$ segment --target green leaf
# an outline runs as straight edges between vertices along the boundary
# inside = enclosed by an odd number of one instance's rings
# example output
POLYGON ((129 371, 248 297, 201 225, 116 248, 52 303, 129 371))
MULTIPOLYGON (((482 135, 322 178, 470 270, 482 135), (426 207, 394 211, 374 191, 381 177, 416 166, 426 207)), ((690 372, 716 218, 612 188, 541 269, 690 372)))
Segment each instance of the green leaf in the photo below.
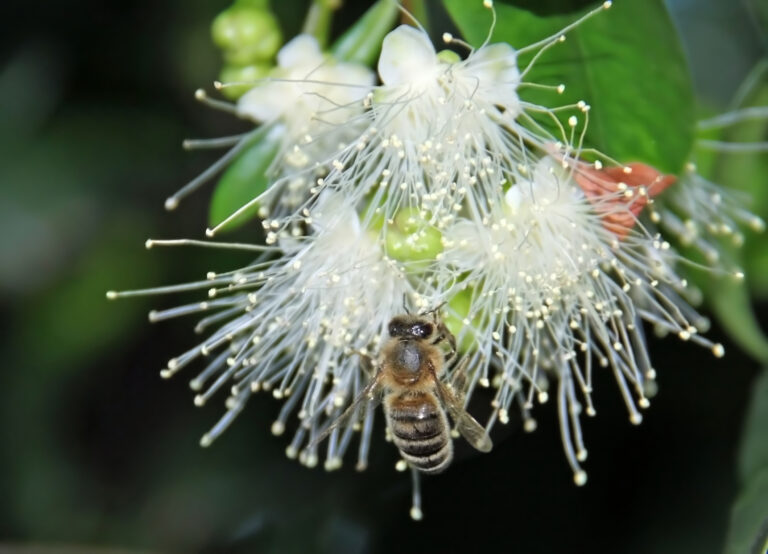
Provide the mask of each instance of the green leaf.
MULTIPOLYGON (((768 340, 762 330, 754 312, 749 288, 746 282, 729 274, 717 274, 694 267, 680 266, 681 275, 701 290, 703 297, 718 323, 732 341, 754 358, 761 361, 768 361, 768 340)), ((717 247, 720 257, 719 265, 724 268, 744 268, 744 250, 734 245, 732 241, 725 239, 720 239, 717 247)), ((709 263, 698 249, 680 244, 676 246, 682 257, 702 267, 708 266, 709 263)))
POLYGON ((331 24, 333 17, 333 11, 338 5, 334 7, 328 0, 313 0, 307 12, 302 30, 302 33, 311 35, 315 37, 322 49, 327 45, 331 24))
MULTIPOLYGON (((566 84, 563 96, 533 87, 521 87, 520 94, 522 100, 551 107, 575 103, 582 100, 590 104, 589 123, 585 139, 587 144, 621 161, 642 161, 668 173, 678 173, 686 161, 692 148, 694 125, 692 86, 686 61, 676 31, 662 0, 619 0, 609 10, 597 14, 568 33, 566 41, 543 53, 525 76, 525 81, 554 86, 566 84)), ((518 49, 559 33, 565 26, 576 20, 579 16, 558 16, 540 17, 521 9, 496 3, 497 23, 490 41, 509 43, 518 49)), ((446 8, 466 39, 476 47, 485 40, 492 16, 480 1, 444 0, 446 8)), ((521 69, 531 60, 531 53, 523 53, 520 60, 521 69)), ((566 110, 560 114, 565 120, 575 112, 566 110)))
POLYGON ((764 553, 768 547, 768 441, 766 441, 766 430, 768 426, 768 371, 764 370, 753 386, 753 394, 745 426, 740 450, 738 467, 740 480, 743 484, 741 492, 732 508, 731 518, 725 550, 725 554, 764 553))
MULTIPOLYGON (((768 361, 768 340, 762 330, 754 312, 749 288, 743 279, 737 279, 733 274, 717 274, 700 268, 711 266, 701 252, 694 247, 676 243, 676 248, 682 257, 696 265, 681 264, 677 269, 683 277, 698 288, 718 323, 733 342, 754 358, 761 361, 768 361)), ((744 268, 744 250, 733 245, 732 240, 720 239, 716 248, 720 256, 719 265, 724 268, 744 268)))
POLYGON ((596 0, 500 0, 502 3, 516 6, 539 15, 572 14, 588 7, 594 7, 600 3, 596 0))
POLYGON ((768 468, 765 468, 753 479, 738 498, 732 507, 731 518, 725 551, 726 554, 764 554, 768 549, 768 468))
POLYGON ((390 0, 378 0, 364 15, 335 42, 331 48, 331 52, 336 59, 347 62, 359 63, 365 65, 370 65, 376 60, 379 54, 383 38, 390 30, 394 24, 399 10, 397 2, 390 0))
MULTIPOLYGON (((279 149, 283 134, 276 128, 270 131, 266 129, 259 129, 251 140, 252 144, 246 146, 221 177, 214 191, 209 212, 209 223, 212 227, 219 224, 243 206, 264 192, 271 182, 268 174, 268 170, 279 149)), ((223 227, 221 231, 231 231, 243 225, 256 216, 259 208, 258 204, 254 204, 223 227)))
POLYGON ((25 303, 15 328, 12 340, 15 350, 24 353, 25 363, 42 375, 47 372, 79 371, 84 360, 92 359, 112 349, 114 345, 123 341, 137 321, 144 321, 148 301, 140 301, 123 304, 118 311, 115 304, 104 299, 104 291, 125 284, 156 281, 159 274, 157 263, 152 261, 136 237, 136 230, 147 226, 128 213, 112 213, 108 223, 94 237, 87 249, 71 258, 68 266, 57 283, 48 290, 25 303))
MULTIPOLYGON (((765 175, 768 175, 768 156, 760 152, 722 152, 717 156, 712 174, 712 180, 730 188, 745 192, 747 196, 745 204, 756 215, 764 220, 768 220, 768 189, 765 185, 765 175)), ((755 233, 749 230, 745 234, 745 243, 743 247, 746 273, 750 287, 756 294, 764 298, 768 297, 768 253, 765 233, 755 233)), ((763 143, 768 142, 768 117, 745 120, 724 129, 719 139, 727 143, 742 143, 746 144, 763 143)), ((754 107, 768 107, 768 62, 764 61, 757 66, 748 80, 750 86, 739 94, 736 109, 742 109, 754 107)))
POLYGON ((766 433, 768 429, 768 370, 765 370, 756 380, 752 387, 752 394, 749 411, 746 417, 741 443, 738 461, 738 473, 741 481, 746 482, 755 477, 760 471, 768 469, 768 442, 766 433))
MULTIPOLYGON (((722 267, 745 269, 747 281, 741 284, 728 279, 692 270, 688 275, 703 291, 719 323, 733 340, 752 356, 760 360, 768 360, 768 340, 761 329, 753 311, 749 291, 768 292, 768 256, 765 233, 757 233, 747 227, 744 231, 744 244, 738 248, 731 240, 723 239, 718 244, 722 267)), ((745 205, 749 205, 753 212, 765 220, 768 216, 768 194, 762 176, 768 173, 768 158, 758 153, 731 152, 699 147, 694 154, 699 173, 729 189, 734 189, 746 193, 745 205)), ((707 141, 730 143, 752 143, 766 140, 768 131, 768 120, 759 118, 744 120, 723 128, 713 124, 714 120, 704 121, 698 138, 707 141)), ((735 110, 756 106, 768 106, 768 85, 765 81, 768 69, 764 63, 758 65, 738 94, 733 106, 735 110)), ((696 252, 684 251, 686 257, 696 260, 696 252)))
POLYGON ((762 331, 753 311, 748 287, 744 283, 734 282, 732 278, 725 277, 718 279, 711 279, 709 290, 705 292, 705 296, 720 325, 724 328, 730 339, 755 358, 762 361, 768 361, 768 340, 762 331))

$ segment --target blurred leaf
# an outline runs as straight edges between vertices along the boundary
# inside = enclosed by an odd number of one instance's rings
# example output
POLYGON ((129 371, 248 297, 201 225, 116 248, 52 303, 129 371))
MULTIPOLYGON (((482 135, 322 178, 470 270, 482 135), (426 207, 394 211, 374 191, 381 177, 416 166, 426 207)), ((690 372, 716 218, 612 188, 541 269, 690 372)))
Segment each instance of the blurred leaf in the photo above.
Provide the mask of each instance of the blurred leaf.
POLYGON ((125 334, 146 309, 146 302, 138 301, 117 305, 104 299, 105 290, 121 285, 128 287, 140 283, 152 283, 158 279, 157 262, 151 260, 136 238, 136 229, 148 227, 133 215, 127 217, 113 216, 108 226, 103 227, 84 252, 70 255, 68 268, 57 284, 25 305, 16 327, 15 346, 24 356, 29 365, 43 372, 76 369, 84 359, 95 357, 124 339, 125 334))
MULTIPOLYGON (((746 204, 750 210, 764 220, 768 220, 768 189, 765 182, 765 177, 768 173, 768 157, 764 153, 748 152, 722 152, 717 156, 712 176, 713 180, 730 188, 743 191, 748 195, 746 204)), ((755 293, 764 298, 768 296, 768 251, 765 234, 757 234, 748 231, 743 249, 745 266, 750 286, 755 293)), ((768 107, 768 63, 764 60, 755 69, 747 80, 748 85, 738 96, 738 103, 733 109, 740 109, 759 106, 768 107)), ((730 143, 768 143, 768 118, 764 117, 740 122, 724 129, 720 137, 722 141, 730 143)))
POLYGON ((501 3, 512 5, 534 13, 538 15, 546 15, 565 14, 577 12, 590 6, 595 6, 601 3, 597 0, 501 0, 501 3))
POLYGON ((159 207, 162 193, 157 191, 174 178, 181 154, 177 146, 181 133, 166 115, 130 108, 90 106, 86 108, 68 107, 49 120, 35 139, 33 148, 26 147, 6 157, 0 165, 0 181, 3 185, 3 199, 0 205, 0 291, 26 293, 50 283, 70 265, 73 250, 80 251, 85 243, 92 240, 108 207, 116 202, 125 210, 127 205, 137 205, 146 194, 156 194, 159 207))
POLYGON ((752 395, 749 410, 746 417, 740 448, 738 466, 739 477, 742 482, 746 482, 757 475, 760 471, 768 469, 768 442, 766 433, 768 429, 768 370, 765 370, 756 380, 752 388, 752 395))
POLYGON ((762 331, 754 313, 748 287, 742 282, 736 282, 732 277, 722 277, 718 278, 710 278, 705 295, 719 323, 724 329, 731 340, 756 359, 763 361, 768 361, 768 340, 762 331))
MULTIPOLYGON (((741 268, 745 270, 747 282, 739 284, 730 278, 694 271, 687 274, 703 291, 718 321, 732 340, 758 360, 768 360, 768 339, 762 331, 753 311, 750 290, 768 290, 768 255, 765 243, 766 235, 746 229, 744 246, 736 247, 731 240, 720 240, 721 266, 741 268)), ((748 195, 745 204, 751 204, 752 211, 764 219, 768 216, 768 191, 761 176, 768 174, 768 158, 758 153, 720 151, 698 147, 695 152, 697 167, 700 173, 715 182, 729 189, 735 189, 748 195)), ((723 128, 706 128, 698 134, 700 139, 730 143, 768 141, 768 119, 743 121, 723 128)), ((766 64, 758 64, 746 84, 737 95, 734 110, 756 105, 768 105, 768 84, 764 78, 768 73, 766 64)), ((684 254, 692 259, 696 260, 697 254, 689 250, 684 254)))
MULTIPOLYGON (((211 226, 217 225, 233 214, 237 210, 264 192, 270 183, 267 172, 280 146, 282 136, 276 129, 270 132, 265 128, 257 131, 251 139, 245 139, 252 141, 227 169, 219 181, 213 194, 209 214, 209 222, 211 226)), ((256 216, 259 208, 258 204, 255 204, 226 225, 222 230, 231 231, 246 223, 256 216)))
POLYGON ((118 547, 110 547, 93 546, 82 544, 57 544, 53 545, 45 544, 32 544, 16 545, 3 544, 2 550, 3 554, 149 554, 154 551, 147 550, 129 549, 118 547))
MULTIPOLYGON (((675 247, 684 259, 691 261, 694 265, 680 264, 676 270, 699 290, 719 324, 732 341, 757 360, 768 361, 768 340, 762 330, 754 312, 749 288, 745 282, 729 274, 717 274, 700 268, 711 266, 700 251, 693 247, 677 243, 675 247)), ((735 247, 731 240, 719 240, 717 248, 720 255, 719 266, 725 268, 743 268, 743 249, 735 247)))
POLYGON ((742 491, 732 508, 731 520, 725 550, 726 554, 765 553, 768 546, 768 441, 766 441, 766 429, 768 429, 768 371, 764 370, 753 386, 753 394, 743 433, 739 456, 739 476, 743 484, 742 491))
POLYGON ((768 50, 768 3, 761 0, 746 0, 744 4, 755 26, 764 48, 768 50))
MULTIPOLYGON (((621 0, 608 11, 596 15, 567 34, 567 40, 541 56, 526 76, 526 81, 556 86, 563 83, 567 86, 562 96, 532 87, 521 87, 520 94, 524 100, 547 106, 571 104, 583 100, 591 105, 585 143, 619 160, 645 162, 667 173, 677 173, 687 160, 692 146, 694 126, 692 89, 688 69, 675 28, 661 0, 621 0)), ((529 12, 503 4, 496 4, 497 22, 491 41, 507 41, 517 49, 557 34, 577 17, 570 16, 539 17, 529 12)), ((491 14, 481 3, 462 0, 444 0, 445 5, 456 24, 470 43, 478 47, 485 39, 491 22, 491 14)), ((565 110, 561 115, 565 120, 574 112, 565 110)))
POLYGON ((0 97, 3 101, 0 105, 0 119, 4 122, 0 127, 0 142, 6 155, 8 149, 17 149, 24 146, 26 142, 44 123, 59 103, 62 92, 62 78, 67 68, 62 59, 63 55, 54 45, 43 42, 31 42, 18 46, 13 54, 0 69, 0 97))
POLYGON ((359 63, 365 65, 370 65, 377 59, 383 38, 391 29, 399 12, 397 3, 390 0, 379 0, 352 26, 332 45, 331 51, 335 58, 347 62, 359 63))
POLYGON ((749 483, 732 507, 731 520, 725 550, 726 554, 762 554, 768 551, 768 467, 766 467, 749 483))

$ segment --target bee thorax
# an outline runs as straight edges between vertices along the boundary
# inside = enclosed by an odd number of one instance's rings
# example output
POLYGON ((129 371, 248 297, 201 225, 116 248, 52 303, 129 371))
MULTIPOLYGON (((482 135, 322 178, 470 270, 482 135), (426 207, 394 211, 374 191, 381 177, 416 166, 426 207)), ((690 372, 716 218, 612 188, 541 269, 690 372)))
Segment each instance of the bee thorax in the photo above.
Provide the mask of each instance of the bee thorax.
POLYGON ((399 341, 396 347, 393 358, 400 371, 414 374, 418 373, 421 369, 423 358, 422 346, 412 341, 399 341))

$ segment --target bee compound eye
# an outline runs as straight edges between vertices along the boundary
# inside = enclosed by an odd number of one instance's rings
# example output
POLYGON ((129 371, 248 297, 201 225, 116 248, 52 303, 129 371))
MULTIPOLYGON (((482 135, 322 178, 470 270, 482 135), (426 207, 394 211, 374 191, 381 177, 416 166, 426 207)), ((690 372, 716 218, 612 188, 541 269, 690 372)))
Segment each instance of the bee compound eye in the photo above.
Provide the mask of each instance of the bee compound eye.
POLYGON ((420 338, 424 338, 428 337, 432 334, 433 330, 432 324, 426 323, 424 324, 418 324, 413 326, 411 330, 412 335, 420 338))

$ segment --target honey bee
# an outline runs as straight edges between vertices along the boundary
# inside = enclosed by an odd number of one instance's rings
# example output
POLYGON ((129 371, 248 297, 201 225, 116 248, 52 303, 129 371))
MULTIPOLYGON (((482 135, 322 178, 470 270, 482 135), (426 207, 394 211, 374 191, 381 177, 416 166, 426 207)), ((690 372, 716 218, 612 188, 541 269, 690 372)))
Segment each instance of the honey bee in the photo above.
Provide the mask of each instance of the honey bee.
POLYGON ((466 379, 466 358, 459 364, 450 383, 444 384, 446 369, 457 356, 456 338, 437 317, 437 309, 417 315, 405 314, 392 318, 388 325, 389 339, 381 349, 374 377, 346 411, 312 442, 311 447, 323 440, 337 427, 357 412, 357 408, 363 401, 382 402, 388 428, 402 458, 411 469, 414 483, 411 515, 412 519, 421 519, 419 473, 434 474, 446 470, 453 457, 453 446, 448 419, 450 417, 459 433, 479 452, 489 452, 493 446, 487 431, 463 408, 466 379), (449 345, 447 354, 441 346, 445 344, 449 345))

